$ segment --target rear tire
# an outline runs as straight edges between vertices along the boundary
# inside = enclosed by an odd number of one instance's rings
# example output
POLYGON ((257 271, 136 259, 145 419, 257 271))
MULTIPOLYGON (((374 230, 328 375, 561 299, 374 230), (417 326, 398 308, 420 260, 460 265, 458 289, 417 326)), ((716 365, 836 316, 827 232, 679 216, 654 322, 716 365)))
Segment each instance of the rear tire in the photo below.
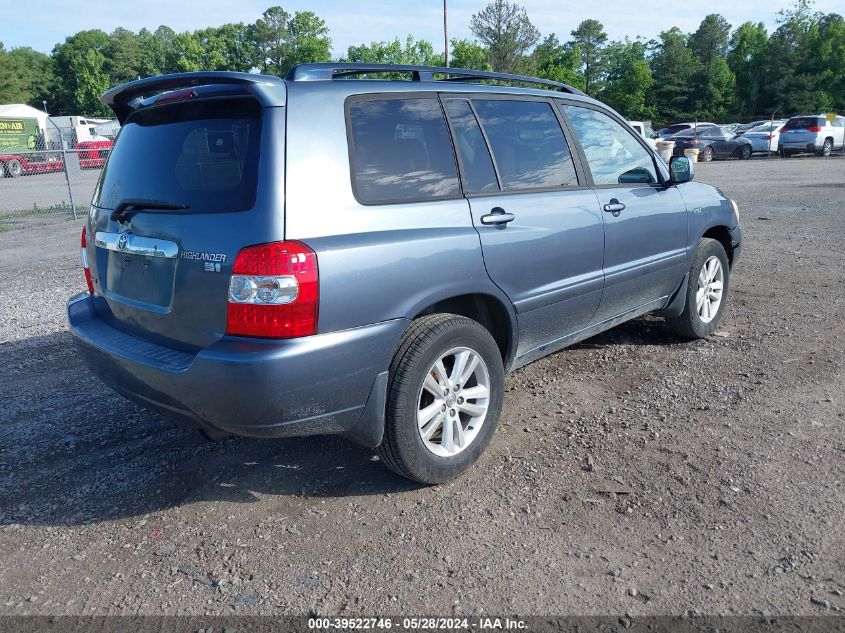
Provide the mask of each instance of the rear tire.
POLYGON ((16 159, 12 159, 6 163, 6 170, 9 176, 13 178, 21 176, 23 172, 22 164, 16 159))
POLYGON ((390 365, 384 436, 376 452, 386 466, 401 476, 423 484, 442 483, 466 471, 478 460, 492 437, 498 423, 503 400, 504 372, 500 350, 488 330, 477 322, 465 317, 449 314, 435 314, 416 319, 403 338, 390 365))
POLYGON ((705 147, 701 152, 701 162, 712 162, 714 155, 712 147, 705 147))
POLYGON ((704 237, 700 242, 690 267, 684 311, 677 317, 670 317, 665 320, 671 331, 686 338, 696 339, 705 338, 713 334, 717 328, 723 314, 728 292, 730 271, 728 259, 723 246, 719 241, 704 237))
POLYGON ((826 139, 823 144, 822 148, 818 154, 820 156, 824 157, 828 157, 832 154, 833 148, 833 143, 832 139, 826 139))

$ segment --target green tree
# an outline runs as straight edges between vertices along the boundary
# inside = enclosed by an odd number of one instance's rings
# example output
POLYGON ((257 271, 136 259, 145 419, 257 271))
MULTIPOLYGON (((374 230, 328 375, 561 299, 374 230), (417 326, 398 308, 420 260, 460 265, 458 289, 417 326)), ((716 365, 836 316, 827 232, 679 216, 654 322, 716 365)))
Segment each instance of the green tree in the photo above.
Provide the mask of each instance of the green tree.
POLYGON ((715 57, 725 57, 728 51, 731 29, 731 25, 719 14, 709 14, 704 18, 699 27, 689 38, 688 45, 699 60, 707 67, 715 57))
POLYGON ((191 34, 202 50, 198 61, 201 68, 205 70, 226 70, 248 72, 259 63, 258 51, 253 34, 254 25, 246 25, 242 23, 234 23, 200 30, 191 34))
POLYGON ((697 60, 691 79, 690 110, 697 118, 718 119, 724 116, 733 101, 735 86, 735 78, 725 59, 728 50, 731 26, 721 15, 709 14, 704 18, 699 27, 688 39, 687 45, 697 60))
POLYGON ((584 89, 584 78, 580 71, 581 59, 579 47, 571 43, 561 44, 556 34, 550 34, 535 48, 531 56, 531 72, 540 77, 569 84, 580 89, 584 89))
POLYGON ((403 45, 398 38, 390 42, 373 42, 368 45, 351 46, 348 48, 346 60, 352 62, 426 65, 434 65, 442 63, 442 54, 435 51, 431 43, 424 40, 416 40, 409 34, 403 45))
POLYGON ((283 76, 295 65, 302 63, 330 61, 331 40, 325 21, 311 11, 296 12, 293 16, 280 7, 274 6, 265 11, 262 18, 257 21, 252 30, 257 52, 258 66, 263 72, 283 76))
POLYGON ((476 42, 464 39, 451 39, 451 45, 450 64, 455 67, 460 68, 480 70, 492 70, 489 61, 489 55, 487 49, 476 42))
POLYGON ((255 24, 254 35, 258 51, 259 65, 262 72, 271 74, 282 75, 285 65, 285 59, 288 55, 289 41, 288 25, 291 15, 279 6, 275 6, 267 9, 255 24))
POLYGON ((54 82, 51 59, 46 55, 27 47, 15 48, 10 51, 5 50, 0 42, 0 103, 25 103, 41 109, 43 101, 47 101, 50 107, 53 103, 52 91, 54 82))
POLYGON ((601 90, 601 84, 604 72, 605 61, 603 49, 607 41, 607 36, 604 31, 602 23, 592 18, 581 22, 577 28, 571 32, 574 42, 578 47, 581 58, 581 67, 584 79, 585 92, 593 96, 597 95, 601 90))
POLYGON ((105 69, 109 76, 112 83, 117 84, 137 79, 140 75, 143 53, 138 37, 133 32, 123 28, 117 28, 109 37, 105 52, 106 60, 105 69))
POLYGON ((110 85, 110 78, 105 69, 109 42, 109 36, 101 30, 85 30, 67 38, 65 42, 56 46, 53 51, 53 64, 56 80, 55 94, 58 108, 61 114, 70 115, 86 115, 107 114, 106 108, 100 103, 100 96, 110 85))
POLYGON ((692 79, 697 69, 696 57, 686 44, 686 36, 679 28, 674 27, 660 34, 651 62, 653 81, 650 102, 655 105, 657 119, 665 122, 693 116, 691 101, 691 89, 692 79))
POLYGON ((170 57, 168 66, 176 72, 190 72, 203 70, 205 59, 207 52, 199 38, 192 33, 188 32, 175 34, 171 42, 170 57))
POLYGON ((692 112, 699 118, 715 120, 724 117, 729 107, 732 103, 735 89, 735 78, 726 61, 723 57, 713 57, 709 63, 699 65, 697 72, 693 75, 693 85, 691 107, 692 112))
POLYGON ((829 14, 819 17, 816 28, 811 33, 809 58, 814 61, 818 90, 816 107, 817 111, 845 111, 845 52, 845 18, 837 14, 829 14))
POLYGON ((172 65, 175 61, 173 51, 173 40, 176 34, 170 27, 162 25, 152 32, 145 28, 140 29, 137 37, 139 47, 142 52, 138 68, 138 76, 146 77, 176 72, 176 68, 172 65))
POLYGON ((745 22, 732 34, 727 62, 736 79, 733 110, 740 116, 752 116, 758 113, 759 99, 768 42, 768 35, 763 22, 757 23, 745 22))
POLYGON ((629 119, 651 119, 654 115, 654 109, 646 103, 653 84, 652 73, 646 58, 647 46, 643 41, 627 41, 621 42, 613 42, 605 48, 606 70, 604 87, 599 97, 629 119))
POLYGON ((25 103, 28 99, 29 95, 22 76, 22 70, 19 66, 18 60, 14 59, 0 42, 0 102, 7 103, 25 103))
POLYGON ((331 60, 331 40, 329 36, 329 30, 324 20, 311 11, 295 12, 288 24, 289 38, 290 38, 288 55, 285 66, 285 72, 295 65, 303 63, 326 62, 331 60))
POLYGON ((470 24, 471 30, 488 52, 490 65, 496 72, 516 72, 523 62, 523 56, 540 40, 540 33, 529 19, 524 7, 501 0, 494 0, 490 4, 472 16, 470 24))
POLYGON ((765 71, 762 90, 764 107, 768 112, 776 109, 785 114, 790 114, 816 110, 820 95, 823 90, 815 62, 812 58, 812 42, 818 31, 820 15, 812 11, 812 4, 807 0, 800 0, 793 9, 779 12, 780 25, 770 37, 764 67, 765 71))

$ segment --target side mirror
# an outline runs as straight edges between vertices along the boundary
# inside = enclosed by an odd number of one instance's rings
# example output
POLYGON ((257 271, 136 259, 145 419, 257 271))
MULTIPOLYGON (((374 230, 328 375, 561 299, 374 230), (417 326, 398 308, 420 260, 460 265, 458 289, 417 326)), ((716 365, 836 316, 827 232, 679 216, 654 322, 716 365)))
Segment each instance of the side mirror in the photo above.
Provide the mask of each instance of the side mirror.
POLYGON ((673 156, 670 160, 670 166, 669 164, 671 184, 676 185, 692 181, 694 177, 694 167, 692 161, 686 156, 673 156))

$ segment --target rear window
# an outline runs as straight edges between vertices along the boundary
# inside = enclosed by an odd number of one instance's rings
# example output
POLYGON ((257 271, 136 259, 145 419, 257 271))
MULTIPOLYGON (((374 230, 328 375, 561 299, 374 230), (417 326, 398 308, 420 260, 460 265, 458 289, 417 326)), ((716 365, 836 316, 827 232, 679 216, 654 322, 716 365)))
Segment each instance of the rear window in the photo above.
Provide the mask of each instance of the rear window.
POLYGON ((148 199, 188 206, 191 212, 243 211, 254 207, 256 197, 261 127, 261 107, 251 99, 230 99, 165 105, 136 113, 123 125, 94 197, 95 206, 113 209, 123 200, 148 199))
POLYGON ((823 127, 825 122, 821 119, 816 117, 801 117, 789 120, 785 127, 788 129, 804 129, 814 127, 823 127))
POLYGON ((349 102, 348 106, 351 146, 353 180, 356 197, 363 203, 381 203, 450 198, 461 195, 454 153, 439 100, 432 98, 379 98, 349 102))

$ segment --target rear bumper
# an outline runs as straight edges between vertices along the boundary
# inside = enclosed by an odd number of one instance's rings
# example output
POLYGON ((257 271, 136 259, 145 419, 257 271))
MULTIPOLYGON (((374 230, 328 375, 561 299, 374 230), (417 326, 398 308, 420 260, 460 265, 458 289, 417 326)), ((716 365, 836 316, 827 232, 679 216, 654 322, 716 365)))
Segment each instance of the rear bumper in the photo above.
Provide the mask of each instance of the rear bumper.
POLYGON ((779 150, 786 150, 802 152, 812 152, 821 149, 821 144, 817 145, 815 141, 787 141, 781 140, 779 143, 779 150))
POLYGON ((754 138, 756 139, 751 139, 750 143, 752 147, 752 152, 768 152, 772 150, 771 141, 763 139, 758 139, 754 138))
POLYGON ((289 340, 265 340, 236 337, 225 337, 195 355, 164 347, 130 335, 109 325, 97 313, 96 304, 101 298, 80 294, 68 300, 68 317, 70 329, 89 368, 109 386, 132 400, 176 418, 190 419, 209 429, 241 435, 269 437, 354 433, 372 393, 386 384, 384 377, 396 346, 409 323, 402 318, 348 330, 289 340))

